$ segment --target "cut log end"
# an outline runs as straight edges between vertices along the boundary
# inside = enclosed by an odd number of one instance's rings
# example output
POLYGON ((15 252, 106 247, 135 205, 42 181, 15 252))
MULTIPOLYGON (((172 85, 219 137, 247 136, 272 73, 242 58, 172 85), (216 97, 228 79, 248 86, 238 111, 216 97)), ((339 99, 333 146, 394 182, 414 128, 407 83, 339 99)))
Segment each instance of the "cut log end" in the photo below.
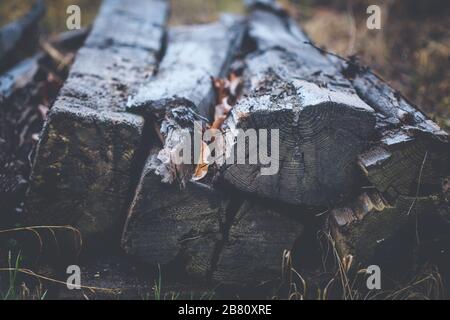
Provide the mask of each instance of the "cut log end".
POLYGON ((358 185, 359 170, 356 164, 357 156, 366 149, 375 132, 375 117, 374 110, 361 100, 351 86, 350 82, 319 52, 302 41, 303 35, 293 27, 285 27, 292 21, 287 17, 281 17, 268 11, 255 10, 249 19, 249 37, 257 44, 255 50, 245 57, 244 89, 243 98, 238 101, 226 123, 226 127, 245 130, 252 129, 279 130, 279 149, 273 160, 280 165, 273 175, 261 175, 261 163, 250 164, 249 153, 259 153, 256 149, 246 151, 245 164, 226 164, 223 169, 223 179, 243 191, 297 205, 329 206, 334 204, 351 194, 358 185))

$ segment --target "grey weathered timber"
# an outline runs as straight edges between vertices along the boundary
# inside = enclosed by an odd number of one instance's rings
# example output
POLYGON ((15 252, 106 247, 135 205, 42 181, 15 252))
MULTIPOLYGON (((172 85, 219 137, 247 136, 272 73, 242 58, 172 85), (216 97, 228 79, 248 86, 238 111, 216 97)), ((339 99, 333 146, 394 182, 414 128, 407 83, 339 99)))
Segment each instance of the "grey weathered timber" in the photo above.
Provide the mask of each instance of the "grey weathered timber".
MULTIPOLYGON (((157 75, 141 88, 138 94, 130 100, 129 109, 141 112, 155 121, 155 126, 162 143, 162 147, 155 145, 150 154, 129 211, 122 237, 122 247, 126 253, 149 265, 160 265, 164 272, 174 272, 178 275, 186 275, 191 279, 207 281, 211 280, 229 284, 257 284, 278 278, 281 274, 282 251, 291 249, 295 240, 302 232, 302 224, 289 219, 282 210, 268 209, 212 185, 208 178, 196 183, 190 180, 195 164, 174 165, 171 160, 171 153, 184 143, 183 134, 192 137, 195 131, 201 131, 205 126, 216 102, 215 94, 210 77, 225 76, 229 71, 230 63, 239 46, 240 38, 234 35, 243 33, 241 22, 234 19, 228 23, 221 22, 208 25, 175 29, 170 34, 167 51, 157 75), (194 121, 201 126, 195 127, 194 121)), ((191 160, 199 156, 193 152, 191 160)))
POLYGON ((189 181, 182 190, 178 184, 162 183, 157 171, 159 165, 158 150, 154 148, 145 168, 129 213, 122 238, 122 246, 126 253, 133 256, 139 261, 152 266, 160 265, 164 272, 173 272, 187 275, 191 279, 203 281, 213 281, 234 285, 254 285, 279 279, 281 275, 282 258, 284 250, 291 250, 296 239, 301 235, 303 228, 301 223, 292 218, 292 213, 282 209, 260 205, 253 201, 243 201, 239 196, 215 189, 207 184, 189 181))
POLYGON ((375 122, 375 111, 358 97, 350 82, 340 73, 339 69, 320 52, 306 42, 307 38, 285 12, 277 7, 259 3, 251 7, 249 16, 247 44, 253 43, 245 59, 247 67, 244 73, 244 85, 243 96, 232 110, 226 124, 230 128, 251 129, 278 129, 280 138, 279 161, 280 167, 278 173, 271 175, 260 175, 261 164, 250 164, 247 158, 245 164, 232 164, 224 166, 222 172, 224 180, 243 191, 265 197, 297 205, 329 206, 348 196, 358 184, 357 176, 359 172, 356 162, 357 156, 366 149, 374 132, 375 122))
MULTIPOLYGON (((163 137, 165 146, 161 152, 167 157, 176 147, 181 145, 183 137, 180 133, 185 132, 192 136, 195 130, 202 130, 211 120, 217 99, 215 89, 212 82, 212 78, 222 77, 227 74, 233 59, 240 49, 244 28, 242 19, 232 16, 223 16, 219 22, 204 25, 176 27, 170 31, 167 50, 155 76, 144 83, 135 95, 131 96, 128 102, 128 111, 143 115, 148 119, 154 121, 154 125, 163 137), (179 120, 177 124, 172 122, 173 116, 179 120), (193 128, 196 120, 200 128, 193 128)), ((169 158, 161 165, 159 170, 163 180, 170 183, 174 181, 183 184, 192 177, 194 166, 190 165, 174 165, 169 158)), ((194 155, 189 163, 193 163, 199 155, 194 155)))
POLYGON ((415 196, 418 191, 422 195, 427 195, 439 193, 444 179, 450 175, 450 142, 448 134, 442 130, 432 121, 411 104, 399 93, 375 75, 368 70, 354 65, 347 65, 344 71, 352 82, 359 95, 363 99, 377 111, 377 138, 372 148, 359 156, 359 164, 369 180, 380 192, 384 192, 391 199, 395 199, 399 196, 415 196))
POLYGON ((433 221, 442 206, 447 206, 443 192, 444 185, 450 175, 450 145, 449 136, 394 89, 368 69, 360 66, 354 61, 346 61, 330 56, 330 60, 341 66, 343 73, 351 81, 359 96, 376 111, 376 133, 369 148, 358 156, 358 164, 367 179, 366 188, 370 188, 378 201, 372 202, 373 195, 369 196, 362 189, 358 192, 362 195, 344 208, 335 209, 331 216, 331 228, 338 249, 342 255, 352 254, 362 263, 372 263, 376 260, 393 261, 396 256, 409 254, 408 259, 416 259, 419 233, 418 217, 424 221, 433 221), (415 236, 405 240, 407 232, 415 236))
MULTIPOLYGON (((165 27, 168 16, 169 5, 167 1, 163 0, 140 1, 130 0, 108 0, 106 4, 102 8, 101 15, 107 19, 97 19, 86 42, 86 46, 102 48, 115 47, 123 47, 141 49, 157 54, 161 53, 163 38, 165 38, 165 27)), ((148 66, 151 68, 156 66, 148 66)))
POLYGON ((93 236, 103 239, 119 226, 126 210, 131 184, 133 167, 141 144, 144 121, 142 117, 125 112, 126 100, 131 90, 153 74, 164 45, 165 24, 168 16, 168 3, 160 0, 105 0, 84 47, 79 51, 69 76, 52 108, 44 127, 36 152, 31 179, 31 186, 27 199, 30 224, 71 225, 77 227, 85 238, 93 236))
POLYGON ((161 119, 161 123, 152 123, 162 144, 163 148, 158 153, 159 162, 155 166, 155 170, 161 178, 162 183, 174 183, 184 187, 187 181, 191 180, 195 170, 195 164, 198 160, 201 152, 199 139, 208 122, 206 119, 200 116, 192 109, 188 107, 175 107, 166 111, 165 117, 161 119))
POLYGON ((207 274, 211 272, 214 252, 216 245, 222 238, 219 221, 225 213, 227 204, 226 198, 209 186, 200 183, 188 182, 182 191, 177 183, 170 184, 161 182, 161 178, 155 170, 159 164, 157 156, 159 150, 154 150, 151 154, 145 168, 134 199, 129 212, 122 239, 122 246, 126 253, 134 256, 139 260, 150 265, 160 265, 164 268, 172 262, 179 261, 176 265, 178 270, 186 272, 191 276, 206 279, 207 274))
MULTIPOLYGON (((419 217, 425 217, 445 202, 440 194, 444 180, 449 174, 449 152, 448 135, 379 78, 352 63, 345 65, 315 47, 283 10, 271 0, 248 1, 249 16, 246 22, 233 18, 206 25, 173 28, 166 40, 164 26, 167 16, 167 4, 163 1, 107 0, 47 120, 37 150, 27 204, 32 224, 69 224, 79 228, 84 237, 107 240, 115 231, 125 253, 147 266, 161 266, 162 272, 182 278, 242 285, 259 285, 280 277, 284 252, 297 247, 302 235, 315 235, 316 230, 300 221, 302 211, 308 212, 307 221, 315 220, 312 213, 323 206, 338 251, 343 256, 351 254, 361 263, 376 263, 380 254, 415 251, 414 238, 403 238, 403 232, 419 217), (192 144, 188 163, 176 164, 173 158, 188 137, 204 130, 211 122, 217 98, 211 78, 227 76, 238 52, 244 63, 243 92, 221 129, 231 129, 239 140, 239 129, 275 129, 280 131, 279 170, 275 175, 261 175, 262 164, 228 164, 197 182, 191 180, 199 155, 192 144), (313 210, 302 210, 313 205, 313 210)), ((211 164, 210 171, 218 169, 211 164)))
POLYGON ((298 214, 295 209, 287 209, 282 206, 274 205, 265 205, 254 200, 246 200, 240 207, 232 218, 229 228, 217 259, 212 277, 213 280, 227 284, 253 285, 258 286, 270 281, 280 283, 282 275, 283 254, 293 251, 294 243, 303 233, 305 226, 295 218, 298 214))
POLYGON ((435 214, 439 203, 439 198, 434 196, 422 197, 399 196, 391 206, 377 191, 370 191, 363 194, 347 206, 335 209, 330 214, 330 229, 340 256, 352 255, 356 261, 364 266, 372 264, 385 264, 387 272, 399 267, 400 262, 404 268, 404 273, 414 267, 417 260, 417 249, 422 237, 421 231, 423 227, 419 223, 429 220, 431 215, 435 214))
POLYGON ((230 129, 243 128, 280 129, 280 173, 273 176, 261 176, 260 165, 228 165, 223 168, 223 179, 243 191, 291 203, 334 207, 329 221, 341 255, 352 254, 362 263, 373 262, 386 252, 385 248, 391 246, 398 252, 413 252, 415 239, 405 240, 404 231, 411 232, 411 220, 419 215, 425 219, 435 219, 429 215, 437 212, 444 202, 440 191, 450 175, 450 146, 447 134, 390 86, 366 68, 361 67, 352 61, 345 62, 316 48, 273 1, 248 1, 250 10, 248 39, 253 41, 245 60, 247 67, 244 74, 244 94, 232 111, 225 125, 230 129), (367 189, 373 191, 369 197, 367 189))
POLYGON ((38 32, 38 24, 45 12, 45 8, 44 1, 38 0, 33 5, 28 13, 16 21, 10 23, 0 29, 0 72, 4 71, 12 67, 14 63, 33 52, 33 50, 37 47, 39 35, 38 32))
POLYGON ((151 79, 140 88, 135 96, 131 97, 128 106, 129 110, 135 112, 146 115, 164 114, 166 109, 178 107, 188 107, 192 108, 204 117, 211 118, 216 99, 215 91, 213 87, 211 77, 217 78, 225 76, 232 60, 241 44, 243 32, 243 24, 241 19, 231 16, 222 16, 219 22, 204 25, 175 27, 169 34, 169 44, 155 79, 151 79))

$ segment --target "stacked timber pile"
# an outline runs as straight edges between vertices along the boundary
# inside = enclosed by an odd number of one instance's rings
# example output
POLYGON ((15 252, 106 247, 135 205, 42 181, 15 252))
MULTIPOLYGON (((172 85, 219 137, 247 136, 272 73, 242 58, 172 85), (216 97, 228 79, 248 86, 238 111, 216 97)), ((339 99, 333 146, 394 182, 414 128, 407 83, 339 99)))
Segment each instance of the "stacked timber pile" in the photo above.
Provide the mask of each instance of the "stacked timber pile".
POLYGON ((37 147, 27 204, 30 224, 49 225, 70 225, 80 230, 87 251, 119 245, 127 256, 146 265, 161 267, 183 277, 230 284, 255 285, 273 281, 281 276, 282 257, 300 255, 296 250, 305 233, 315 234, 315 228, 309 221, 322 212, 342 258, 350 254, 363 264, 388 262, 400 251, 416 252, 415 238, 404 240, 401 231, 418 218, 435 216, 449 225, 448 199, 443 191, 450 172, 450 148, 448 135, 379 78, 351 61, 343 61, 317 50, 287 13, 271 1, 247 1, 248 17, 225 16, 219 21, 211 24, 175 27, 167 30, 168 2, 161 0, 105 0, 89 37, 78 54, 69 76, 50 112, 37 147), (270 130, 270 146, 278 146, 278 153, 262 155, 254 148, 244 152, 244 163, 210 162, 212 143, 222 141, 223 160, 228 160, 236 153, 244 130, 270 130), (174 156, 188 139, 206 133, 210 129, 219 134, 213 139, 205 139, 183 163, 174 162, 174 156), (226 132, 228 139, 219 140, 226 132))

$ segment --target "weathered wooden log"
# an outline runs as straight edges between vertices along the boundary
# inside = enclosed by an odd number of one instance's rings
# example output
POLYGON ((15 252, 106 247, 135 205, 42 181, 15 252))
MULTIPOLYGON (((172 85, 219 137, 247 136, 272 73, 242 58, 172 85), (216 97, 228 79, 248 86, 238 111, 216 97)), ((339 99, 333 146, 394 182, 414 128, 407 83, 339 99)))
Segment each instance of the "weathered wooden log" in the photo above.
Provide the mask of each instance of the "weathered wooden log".
POLYGON ((414 238, 407 238, 400 230, 407 230, 411 212, 427 216, 426 210, 437 211, 439 201, 429 202, 429 198, 438 197, 444 181, 449 175, 449 136, 387 84, 368 70, 360 67, 351 61, 346 65, 316 48, 273 1, 250 1, 250 10, 248 39, 254 41, 246 60, 244 95, 233 110, 225 125, 232 129, 241 128, 280 129, 280 172, 273 176, 261 176, 260 165, 225 165, 222 172, 224 180, 244 191, 296 204, 337 207, 339 202, 348 204, 345 209, 334 209, 331 220, 333 233, 338 240, 337 245, 342 255, 352 254, 365 263, 389 260, 389 252, 412 253, 414 238), (383 200, 375 205, 363 191, 371 187, 383 200), (380 254, 379 246, 390 249, 380 254), (405 213, 406 201, 412 205, 405 213), (357 200, 350 200, 359 194, 364 194, 357 200), (383 240, 392 237, 397 243, 383 240), (334 121, 345 125, 339 127, 334 121))
MULTIPOLYGON (((18 217, 15 208, 18 212, 23 201, 28 182, 25 178, 30 175, 29 155, 34 145, 33 137, 42 127, 42 119, 46 116, 45 112, 46 104, 56 96, 59 86, 53 77, 45 77, 50 71, 52 60, 45 52, 39 52, 20 62, 0 76, 0 202, 2 209, 0 223, 6 227, 9 223, 16 224, 18 217)), ((87 30, 77 30, 65 33, 54 39, 52 43, 60 50, 69 51, 76 51, 81 45, 87 35, 87 30)))
POLYGON ((360 155, 358 162, 369 180, 380 192, 384 192, 392 200, 401 195, 408 196, 415 196, 417 192, 424 196, 440 192, 444 178, 450 176, 450 143, 448 134, 442 130, 433 122, 417 109, 410 104, 404 97, 367 69, 355 65, 350 62, 345 68, 344 72, 351 81, 361 98, 377 111, 377 127, 378 139, 368 151, 360 155))
POLYGON ((279 130, 279 158, 273 160, 279 162, 279 169, 275 174, 261 175, 261 159, 255 164, 250 164, 248 152, 245 164, 227 164, 221 168, 224 180, 243 191, 297 205, 330 206, 350 195, 359 184, 359 170, 356 164, 357 156, 366 149, 374 132, 375 120, 374 110, 358 97, 351 84, 325 56, 307 43, 308 39, 298 28, 285 12, 276 7, 258 2, 251 7, 247 40, 250 50, 245 59, 247 67, 244 74, 244 85, 243 96, 233 109, 226 125, 235 129, 272 129, 279 130))
POLYGON ((37 0, 28 13, 18 20, 7 25, 0 29, 0 73, 12 67, 16 62, 33 53, 34 49, 37 47, 39 34, 38 29, 38 25, 39 21, 45 12, 45 3, 41 0, 37 0))
POLYGON ((211 280, 231 284, 253 284, 275 279, 281 275, 282 252, 291 248, 303 229, 301 223, 288 219, 280 209, 268 209, 249 201, 244 201, 239 196, 214 188, 209 180, 194 183, 191 179, 197 154, 191 154, 186 163, 179 165, 172 164, 171 156, 178 146, 184 143, 183 134, 192 137, 196 130, 202 132, 216 100, 215 91, 210 78, 227 74, 231 60, 239 46, 240 40, 236 35, 242 33, 240 21, 234 21, 232 26, 223 22, 185 29, 177 29, 170 33, 167 51, 158 74, 129 102, 130 110, 141 112, 151 119, 157 119, 158 134, 163 144, 163 149, 157 146, 152 151, 140 181, 128 215, 122 238, 122 246, 126 253, 149 265, 161 265, 164 270, 193 279, 207 281, 211 280), (201 128, 195 128, 195 121, 200 124, 201 128))
POLYGON ((159 161, 157 157, 159 149, 154 149, 148 161, 129 212, 122 239, 122 246, 126 252, 140 261, 153 266, 160 265, 165 271, 188 276, 190 280, 211 281, 234 285, 255 285, 280 278, 283 252, 292 248, 297 237, 301 235, 304 226, 298 221, 289 219, 289 213, 282 209, 259 205, 252 201, 244 201, 236 195, 230 195, 213 188, 207 184, 189 181, 182 190, 177 184, 161 183, 161 177, 157 172, 159 161))
POLYGON ((128 104, 128 110, 143 115, 152 122, 164 137, 164 147, 160 156, 165 158, 159 170, 163 181, 171 183, 176 180, 182 184, 191 178, 194 168, 192 164, 196 161, 199 151, 189 159, 187 164, 174 165, 170 156, 174 149, 182 143, 184 129, 188 131, 189 136, 193 137, 194 130, 200 131, 200 138, 203 129, 211 120, 217 98, 212 79, 223 76, 227 73, 233 58, 237 53, 241 44, 244 28, 240 18, 229 16, 223 16, 219 22, 200 26, 186 26, 174 28, 169 35, 169 44, 156 76, 142 86, 135 96, 130 97, 128 104), (180 127, 169 121, 162 122, 167 112, 178 107, 181 112, 177 116, 182 123, 181 118, 185 116, 188 126, 180 127), (194 120, 197 120, 201 128, 194 128, 194 120), (190 108, 190 112, 183 113, 186 108, 190 108))
POLYGON ((179 270, 187 273, 192 276, 204 278, 211 272, 215 248, 222 238, 219 222, 226 211, 227 200, 217 191, 204 184, 188 182, 182 191, 177 183, 171 184, 161 182, 161 176, 154 171, 160 164, 156 154, 160 151, 156 149, 150 156, 140 182, 127 219, 122 239, 122 246, 128 254, 134 255, 139 260, 151 265, 159 264, 165 268, 169 263, 179 261, 179 270))
POLYGON ((232 60, 241 44, 244 29, 242 21, 238 18, 230 16, 222 16, 220 21, 212 24, 196 26, 186 26, 173 28, 169 35, 169 46, 154 81, 146 82, 135 96, 128 101, 128 109, 133 112, 153 116, 157 114, 164 114, 166 109, 178 107, 191 107, 202 116, 210 119, 213 114, 213 109, 216 99, 216 95, 211 79, 225 76, 232 60))
POLYGON ((188 28, 189 32, 183 29, 173 30, 170 34, 167 51, 156 76, 140 89, 137 95, 130 100, 129 109, 143 114, 148 118, 158 120, 154 124, 164 148, 160 150, 156 145, 150 153, 127 218, 122 238, 122 246, 126 252, 151 265, 161 264, 165 266, 178 259, 183 260, 182 270, 190 275, 206 279, 207 275, 211 273, 213 257, 216 244, 222 238, 219 222, 229 200, 207 185, 189 182, 194 166, 195 155, 191 155, 186 163, 177 166, 172 161, 171 155, 179 144, 184 143, 183 134, 192 137, 195 130, 203 130, 195 127, 194 121, 199 121, 202 126, 209 121, 196 114, 200 107, 204 109, 204 114, 211 113, 206 109, 212 109, 215 101, 215 94, 211 78, 226 72, 227 62, 233 53, 231 48, 238 46, 239 38, 233 38, 229 32, 231 25, 227 25, 223 22, 213 24, 188 28))
POLYGON ((374 203, 365 192, 353 204, 344 209, 336 209, 331 216, 331 228, 336 240, 337 248, 343 255, 352 254, 362 263, 391 263, 390 268, 401 261, 406 262, 405 267, 411 268, 418 256, 418 241, 416 233, 422 228, 418 221, 433 221, 443 202, 443 186, 450 175, 450 149, 449 136, 409 102, 405 98, 368 69, 360 66, 354 61, 346 61, 330 56, 330 60, 341 66, 343 73, 352 83, 361 98, 369 104, 376 112, 376 134, 369 149, 358 156, 358 164, 367 178, 368 182, 365 188, 372 188, 379 199, 374 203))
POLYGON ((281 283, 283 256, 285 252, 293 252, 295 241, 303 234, 305 226, 298 218, 298 209, 287 208, 278 204, 268 204, 260 203, 256 200, 245 200, 230 221, 230 225, 220 249, 212 276, 213 280, 228 284, 237 284, 258 286, 268 282, 275 284, 281 283))
POLYGON ((164 27, 168 14, 168 5, 165 1, 155 0, 151 1, 105 0, 102 6, 91 33, 78 55, 59 97, 52 108, 42 132, 36 153, 31 180, 31 186, 27 201, 30 224, 52 224, 71 225, 78 228, 84 237, 98 236, 102 241, 111 236, 114 230, 119 231, 121 220, 128 204, 134 165, 138 158, 143 140, 144 118, 125 112, 126 100, 131 88, 137 86, 153 73, 164 45, 164 27))
MULTIPOLYGON (((89 36, 86 42, 86 46, 101 48, 116 47, 135 48, 149 51, 160 59, 165 42, 165 28, 169 12, 169 3, 165 0, 137 1, 131 0, 108 0, 102 6, 100 16, 96 19, 89 36)), ((156 65, 148 65, 150 70, 154 69, 156 65)))
POLYGON ((423 221, 431 220, 437 209, 440 200, 437 196, 419 197, 399 196, 394 204, 390 205, 377 191, 365 192, 347 207, 335 209, 331 212, 330 219, 331 232, 336 244, 336 248, 341 256, 352 255, 363 266, 374 264, 378 265, 388 274, 393 272, 397 273, 401 271, 405 274, 417 267, 419 244, 422 240, 422 225, 423 221))

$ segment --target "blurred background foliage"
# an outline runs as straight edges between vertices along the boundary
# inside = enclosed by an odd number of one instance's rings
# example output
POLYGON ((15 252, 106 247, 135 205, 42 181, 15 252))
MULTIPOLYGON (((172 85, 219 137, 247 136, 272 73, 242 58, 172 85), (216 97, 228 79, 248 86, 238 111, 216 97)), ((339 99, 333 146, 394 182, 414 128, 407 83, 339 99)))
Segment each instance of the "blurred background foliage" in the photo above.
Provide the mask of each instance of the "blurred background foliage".
MULTIPOLYGON (((321 47, 344 56, 358 55, 362 63, 370 66, 379 74, 404 94, 444 128, 450 130, 450 0, 444 0, 327 0, 281 0, 282 4, 299 22, 314 42, 321 47), (378 4, 382 11, 382 30, 370 30, 366 29, 367 5, 378 4)), ((171 25, 207 22, 216 19, 221 12, 243 13, 242 0, 172 0, 171 25)), ((69 4, 79 5, 82 10, 82 25, 89 26, 96 14, 101 0, 45 0, 48 9, 46 18, 43 22, 43 30, 48 33, 65 31, 66 9, 69 4)), ((0 26, 21 16, 30 7, 32 0, 0 0, 0 26)))

